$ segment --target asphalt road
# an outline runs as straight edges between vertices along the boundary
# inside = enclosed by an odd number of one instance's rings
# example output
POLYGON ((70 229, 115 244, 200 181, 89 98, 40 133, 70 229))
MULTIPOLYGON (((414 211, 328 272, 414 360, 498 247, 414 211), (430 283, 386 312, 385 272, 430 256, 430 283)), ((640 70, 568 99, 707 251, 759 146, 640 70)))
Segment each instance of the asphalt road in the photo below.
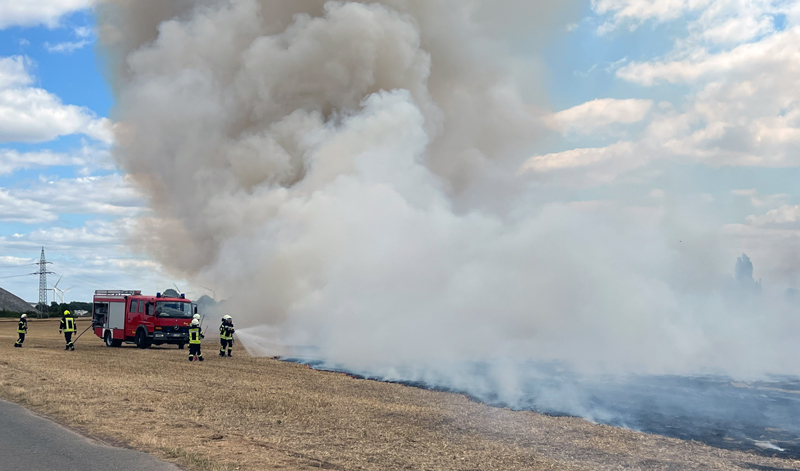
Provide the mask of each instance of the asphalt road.
POLYGON ((35 415, 25 408, 0 400, 0 468, 9 470, 28 471, 179 471, 176 466, 158 460, 147 454, 127 449, 111 447, 82 436, 51 421, 35 415))

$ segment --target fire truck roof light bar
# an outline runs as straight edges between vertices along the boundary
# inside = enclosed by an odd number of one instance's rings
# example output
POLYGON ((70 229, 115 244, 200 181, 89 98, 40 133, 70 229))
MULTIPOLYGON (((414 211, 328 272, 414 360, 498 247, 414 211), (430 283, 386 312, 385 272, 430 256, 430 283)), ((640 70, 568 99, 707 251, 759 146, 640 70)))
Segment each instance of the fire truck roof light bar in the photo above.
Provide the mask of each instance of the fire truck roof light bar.
POLYGON ((137 295, 141 295, 141 290, 95 290, 95 296, 122 296, 137 295))

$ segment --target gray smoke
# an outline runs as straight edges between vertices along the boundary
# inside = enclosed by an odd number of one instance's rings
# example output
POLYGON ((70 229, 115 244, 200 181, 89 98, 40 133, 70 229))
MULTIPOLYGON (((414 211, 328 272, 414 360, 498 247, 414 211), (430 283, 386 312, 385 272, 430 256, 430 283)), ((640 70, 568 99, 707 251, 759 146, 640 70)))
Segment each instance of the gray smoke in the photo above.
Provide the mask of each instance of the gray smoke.
MULTIPOLYGON (((384 377, 425 378, 478 389, 464 365, 488 361, 494 386, 512 400, 524 378, 519 365, 529 361, 556 362, 591 371, 694 372, 723 370, 750 375, 768 372, 798 373, 796 338, 800 328, 786 303, 730 303, 724 289, 731 267, 713 229, 690 223, 674 212, 658 215, 553 202, 532 177, 516 172, 542 134, 543 103, 526 103, 511 71, 516 61, 503 38, 528 31, 545 41, 556 16, 580 2, 538 1, 386 0, 382 1, 120 0, 100 6, 101 32, 116 94, 117 159, 149 195, 155 216, 142 219, 137 244, 171 270, 222 293, 246 343, 255 352, 268 343, 308 347, 319 360, 384 377)), ((524 96, 541 96, 536 77, 531 77, 524 96)))
POLYGON ((761 281, 756 281, 753 276, 754 268, 752 261, 746 254, 742 254, 742 256, 737 259, 734 278, 740 288, 746 290, 761 290, 761 281))

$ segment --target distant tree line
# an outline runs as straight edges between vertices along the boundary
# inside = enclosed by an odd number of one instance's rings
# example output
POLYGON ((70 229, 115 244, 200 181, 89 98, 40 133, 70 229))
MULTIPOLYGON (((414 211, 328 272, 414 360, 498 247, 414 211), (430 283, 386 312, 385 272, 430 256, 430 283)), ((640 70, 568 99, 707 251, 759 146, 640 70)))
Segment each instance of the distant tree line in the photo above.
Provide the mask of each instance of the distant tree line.
MULTIPOLYGON (((92 307, 92 303, 74 301, 69 303, 58 303, 54 301, 44 310, 49 317, 60 317, 65 310, 69 310, 74 313, 74 312, 79 310, 91 312, 92 307)), ((14 311, 0 310, 0 318, 19 318, 23 313, 14 311)), ((29 311, 23 312, 34 319, 38 314, 37 309, 32 307, 29 311)))
MULTIPOLYGON (((22 313, 20 313, 3 309, 4 310, 0 310, 0 318, 16 318, 20 317, 22 313)), ((36 313, 35 310, 31 309, 31 310, 25 313, 26 315, 27 313, 29 317, 35 317, 36 313)))

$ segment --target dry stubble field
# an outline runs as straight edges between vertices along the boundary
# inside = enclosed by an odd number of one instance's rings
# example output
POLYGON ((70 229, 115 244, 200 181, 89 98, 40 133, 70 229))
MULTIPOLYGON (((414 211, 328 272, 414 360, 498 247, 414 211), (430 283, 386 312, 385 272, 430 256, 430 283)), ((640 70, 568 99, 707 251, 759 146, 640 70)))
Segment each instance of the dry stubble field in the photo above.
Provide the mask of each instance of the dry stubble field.
MULTIPOLYGON (((778 471, 800 469, 800 463, 731 451, 594 424, 575 418, 557 418, 489 407, 457 395, 350 378, 346 375, 313 371, 301 366, 264 358, 249 358, 237 344, 233 359, 216 357, 217 342, 204 343, 205 363, 187 362, 187 352, 174 346, 140 350, 132 346, 108 348, 89 331, 80 339, 74 352, 64 352, 56 320, 31 320, 24 349, 13 348, 17 321, 0 321, 0 397, 30 408, 76 430, 111 443, 140 449, 190 470, 301 470, 312 469, 361 470, 616 470, 620 469, 677 470, 747 470, 778 471)), ((79 332, 88 326, 88 320, 80 319, 79 332)))

